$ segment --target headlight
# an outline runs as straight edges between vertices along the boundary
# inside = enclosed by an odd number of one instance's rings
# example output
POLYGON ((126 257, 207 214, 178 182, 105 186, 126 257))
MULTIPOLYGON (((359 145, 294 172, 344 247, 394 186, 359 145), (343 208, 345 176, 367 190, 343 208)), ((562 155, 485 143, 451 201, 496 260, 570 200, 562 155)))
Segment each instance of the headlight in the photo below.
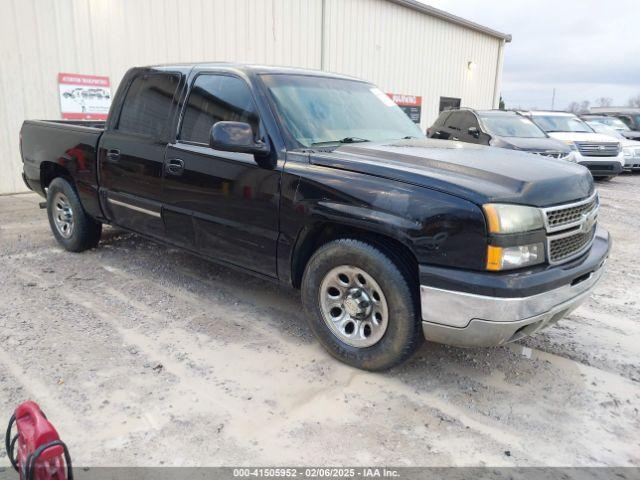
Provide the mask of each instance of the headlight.
POLYGON ((566 144, 567 144, 572 151, 576 151, 578 150, 577 147, 573 141, 567 140, 563 142, 566 144))
POLYGON ((543 228, 544 226, 542 215, 538 208, 518 205, 504 204, 485 204, 483 207, 488 223, 490 233, 500 234, 521 233, 543 228))
POLYGON ((526 234, 522 245, 513 245, 503 239, 509 239, 508 234, 521 234, 531 233, 544 228, 544 223, 542 213, 538 208, 526 206, 507 204, 485 204, 483 207, 487 220, 489 233, 502 238, 502 246, 487 245, 487 259, 486 266, 487 270, 496 271, 520 268, 545 262, 545 252, 544 243, 537 241, 540 237, 538 236, 528 242, 526 234))
POLYGON ((623 147, 623 154, 625 158, 631 158, 634 156, 635 150, 633 147, 623 147))
POLYGON ((500 247, 489 245, 487 251, 487 270, 496 271, 514 269, 537 264, 544 262, 544 247, 542 242, 520 246, 506 247, 500 247))

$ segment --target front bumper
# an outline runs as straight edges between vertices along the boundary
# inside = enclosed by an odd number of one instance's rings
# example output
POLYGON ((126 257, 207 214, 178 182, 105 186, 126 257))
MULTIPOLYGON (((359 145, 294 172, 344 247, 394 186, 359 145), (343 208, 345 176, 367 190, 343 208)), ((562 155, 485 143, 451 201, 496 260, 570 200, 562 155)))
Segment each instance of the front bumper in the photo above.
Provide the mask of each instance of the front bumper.
MULTIPOLYGON (((591 249, 584 257, 568 264, 547 268, 538 272, 493 274, 487 273, 470 273, 470 278, 459 285, 460 289, 442 288, 442 282, 435 280, 444 272, 424 271, 430 267, 421 267, 421 279, 431 279, 436 285, 427 285, 421 280, 421 304, 424 336, 427 340, 464 347, 493 346, 511 342, 550 326, 574 310, 587 298, 603 274, 603 267, 610 249, 610 240, 607 232, 599 228, 591 249)), ((454 276, 460 277, 459 270, 454 276)))
POLYGON ((584 166, 589 169, 593 177, 608 176, 615 176, 622 172, 625 164, 625 160, 622 154, 621 154, 616 157, 596 157, 584 156, 576 152, 576 159, 577 163, 584 166))
POLYGON ((635 171, 640 170, 640 155, 635 155, 631 157, 625 157, 625 163, 624 167, 623 167, 625 171, 635 171))

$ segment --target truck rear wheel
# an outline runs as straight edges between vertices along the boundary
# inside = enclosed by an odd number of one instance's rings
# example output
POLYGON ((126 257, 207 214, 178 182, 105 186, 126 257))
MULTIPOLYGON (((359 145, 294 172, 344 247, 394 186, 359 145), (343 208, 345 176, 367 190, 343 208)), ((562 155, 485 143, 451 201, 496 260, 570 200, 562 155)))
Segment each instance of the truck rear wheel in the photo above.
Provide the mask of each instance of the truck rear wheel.
POLYGON ((311 329, 323 346, 336 358, 354 367, 373 371, 386 370, 404 361, 419 347, 423 339, 417 304, 411 280, 392 259, 375 246, 359 240, 341 239, 329 243, 318 249, 307 264, 302 281, 302 300, 311 329))
POLYGON ((47 210, 50 226, 55 237, 59 244, 68 251, 79 252, 95 247, 98 243, 101 235, 102 224, 92 218, 84 211, 74 187, 65 179, 57 176, 50 184, 47 191, 47 210))

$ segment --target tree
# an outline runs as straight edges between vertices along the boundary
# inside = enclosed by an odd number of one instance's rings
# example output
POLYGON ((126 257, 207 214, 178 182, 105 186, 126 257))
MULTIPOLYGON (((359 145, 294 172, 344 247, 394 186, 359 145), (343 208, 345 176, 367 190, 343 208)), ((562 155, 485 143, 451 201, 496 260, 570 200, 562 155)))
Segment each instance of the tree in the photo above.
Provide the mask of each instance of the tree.
POLYGON ((640 107, 640 94, 630 98, 628 101, 628 106, 631 107, 640 107))
POLYGON ((586 101, 578 102, 572 102, 567 106, 565 110, 570 113, 579 114, 588 113, 589 111, 590 102, 585 100, 586 101))
POLYGON ((506 109, 504 100, 503 100, 502 96, 500 96, 499 103, 499 110, 504 110, 506 109))
POLYGON ((614 100, 610 97, 601 97, 595 100, 595 104, 600 107, 609 107, 612 105, 613 101, 614 100))

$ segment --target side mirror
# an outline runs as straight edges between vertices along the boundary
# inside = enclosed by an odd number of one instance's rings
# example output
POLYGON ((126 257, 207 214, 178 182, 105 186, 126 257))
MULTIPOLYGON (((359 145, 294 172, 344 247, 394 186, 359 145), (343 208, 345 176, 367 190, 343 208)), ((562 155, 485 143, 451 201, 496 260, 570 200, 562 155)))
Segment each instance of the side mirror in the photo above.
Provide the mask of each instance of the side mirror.
POLYGON ((221 121, 214 124, 210 132, 210 147, 217 150, 260 155, 265 155, 270 152, 270 148, 268 144, 261 141, 256 141, 251 127, 248 123, 231 121, 221 121))
POLYGON ((468 128, 468 134, 477 139, 480 137, 480 132, 478 128, 473 126, 468 128))

